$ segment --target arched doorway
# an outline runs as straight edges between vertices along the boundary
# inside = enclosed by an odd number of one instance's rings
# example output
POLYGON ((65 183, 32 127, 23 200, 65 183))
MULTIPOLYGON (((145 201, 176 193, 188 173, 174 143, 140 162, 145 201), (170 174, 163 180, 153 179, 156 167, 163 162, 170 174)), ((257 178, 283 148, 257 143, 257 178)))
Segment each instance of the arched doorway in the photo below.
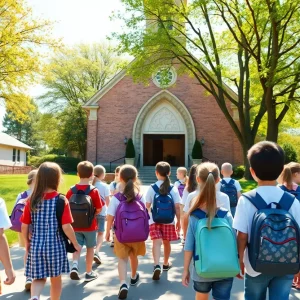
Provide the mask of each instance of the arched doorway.
POLYGON ((152 97, 141 109, 136 119, 133 130, 133 138, 137 154, 140 154, 140 166, 155 165, 157 161, 164 160, 169 161, 172 166, 188 166, 188 156, 191 152, 195 138, 195 130, 192 118, 189 112, 183 103, 174 95, 168 91, 164 90, 152 97))

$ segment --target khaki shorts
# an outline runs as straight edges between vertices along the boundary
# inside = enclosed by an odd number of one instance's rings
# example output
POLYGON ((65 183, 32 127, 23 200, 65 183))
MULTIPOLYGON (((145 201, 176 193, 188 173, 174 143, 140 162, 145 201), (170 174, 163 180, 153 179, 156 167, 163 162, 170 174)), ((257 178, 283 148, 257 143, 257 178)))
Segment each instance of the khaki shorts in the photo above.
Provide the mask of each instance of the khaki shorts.
POLYGON ((125 243, 120 243, 117 239, 115 234, 114 236, 114 251, 116 255, 118 258, 123 259, 127 258, 132 254, 135 256, 145 256, 146 252, 146 247, 145 242, 125 243))

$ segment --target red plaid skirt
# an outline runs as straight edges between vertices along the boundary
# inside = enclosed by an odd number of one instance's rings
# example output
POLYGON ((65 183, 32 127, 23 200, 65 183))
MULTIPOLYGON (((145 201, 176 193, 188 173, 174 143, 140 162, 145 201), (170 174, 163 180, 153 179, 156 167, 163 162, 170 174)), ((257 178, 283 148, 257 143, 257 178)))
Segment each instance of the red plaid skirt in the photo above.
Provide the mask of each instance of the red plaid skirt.
POLYGON ((174 224, 157 224, 155 223, 150 225, 150 236, 151 240, 160 239, 164 240, 173 241, 178 240, 178 236, 174 224))

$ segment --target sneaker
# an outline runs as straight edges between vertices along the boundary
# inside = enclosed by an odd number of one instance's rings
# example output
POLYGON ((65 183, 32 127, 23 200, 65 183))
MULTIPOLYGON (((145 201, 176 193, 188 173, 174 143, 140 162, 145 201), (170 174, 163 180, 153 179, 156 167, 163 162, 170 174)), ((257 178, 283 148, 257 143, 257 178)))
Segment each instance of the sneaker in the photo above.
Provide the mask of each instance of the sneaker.
POLYGON ((78 268, 77 266, 73 266, 70 273, 70 278, 73 280, 80 280, 79 275, 78 268))
POLYGON ((114 241, 111 241, 110 246, 110 247, 114 247, 114 241))
POLYGON ((128 292, 128 288, 127 284, 123 284, 120 288, 118 296, 118 299, 126 299, 127 297, 128 292))
POLYGON ((171 269, 172 268, 172 264, 170 263, 167 264, 169 265, 163 265, 163 271, 167 271, 171 269))
POLYGON ((96 264, 100 265, 101 263, 101 259, 98 253, 94 253, 94 262, 96 262, 96 264))
POLYGON ((26 291, 30 291, 32 282, 32 279, 28 277, 26 279, 25 285, 25 289, 26 291))
POLYGON ((154 268, 153 275, 152 279, 155 280, 159 280, 160 278, 161 273, 161 269, 160 265, 156 265, 154 268))
POLYGON ((136 278, 135 279, 131 278, 130 284, 131 286, 135 286, 138 282, 140 278, 139 275, 139 273, 136 273, 136 278))
POLYGON ((98 278, 98 275, 94 272, 92 271, 90 274, 86 273, 85 276, 85 282, 89 282, 94 280, 98 278))

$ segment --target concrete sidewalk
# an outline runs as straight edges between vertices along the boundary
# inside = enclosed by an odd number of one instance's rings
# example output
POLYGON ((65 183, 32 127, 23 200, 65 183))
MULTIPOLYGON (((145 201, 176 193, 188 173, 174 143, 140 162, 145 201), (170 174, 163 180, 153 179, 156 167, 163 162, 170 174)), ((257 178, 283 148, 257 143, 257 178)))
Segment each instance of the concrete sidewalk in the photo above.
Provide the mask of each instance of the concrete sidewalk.
MULTIPOLYGON (((181 245, 177 242, 173 243, 172 248, 171 262, 173 263, 173 268, 167 272, 163 272, 160 282, 153 282, 151 278, 153 265, 151 254, 151 241, 147 241, 147 255, 140 259, 139 271, 141 280, 138 286, 129 288, 128 300, 153 300, 157 299, 164 300, 193 300, 195 294, 191 286, 188 288, 183 287, 181 283, 181 278, 183 267, 183 250, 181 245)), ((81 281, 71 281, 67 275, 63 277, 63 287, 62 300, 80 300, 84 299, 95 300, 113 300, 117 299, 119 284, 117 268, 117 260, 113 253, 113 248, 110 248, 108 244, 104 243, 102 250, 103 252, 101 256, 103 263, 98 268, 95 264, 95 269, 99 276, 97 280, 87 283, 84 282, 84 272, 85 268, 84 263, 84 250, 80 264, 81 281)), ((14 247, 11 250, 14 267, 17 273, 17 278, 15 283, 11 286, 3 286, 3 294, 0 299, 15 300, 28 300, 31 294, 24 292, 23 259, 24 250, 14 247)), ((243 300, 243 282, 235 278, 231 299, 236 300, 243 300)), ((49 280, 44 290, 41 300, 50 299, 49 280)), ((290 299, 300 299, 300 293, 293 290, 290 299)), ((4 278, 3 270, 1 276, 4 278)))

